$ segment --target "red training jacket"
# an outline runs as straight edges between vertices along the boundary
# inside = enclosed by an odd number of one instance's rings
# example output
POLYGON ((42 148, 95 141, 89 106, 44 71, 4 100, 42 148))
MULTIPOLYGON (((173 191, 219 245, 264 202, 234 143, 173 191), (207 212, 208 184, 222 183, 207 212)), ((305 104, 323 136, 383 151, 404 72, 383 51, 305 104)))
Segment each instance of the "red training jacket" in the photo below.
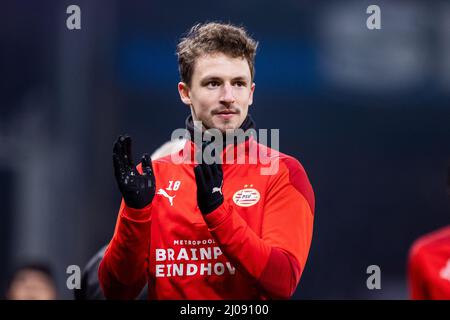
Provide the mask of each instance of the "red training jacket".
POLYGON ((444 300, 450 300, 450 225, 424 236, 415 241, 410 251, 408 266, 409 289, 411 299, 444 300))
MULTIPOLYGON (((127 207, 122 199, 114 234, 99 268, 99 280, 105 296, 111 299, 134 299, 148 280, 148 299, 286 299, 291 297, 297 286, 306 263, 312 236, 315 204, 313 191, 304 169, 296 159, 259 144, 252 137, 239 145, 229 145, 222 154, 224 158, 230 152, 236 152, 237 148, 245 146, 246 154, 234 160, 239 163, 245 160, 245 164, 222 164, 224 179, 223 186, 224 204, 204 217, 197 206, 194 168, 195 164, 185 160, 193 158, 195 144, 189 140, 183 150, 176 154, 184 163, 179 164, 170 156, 152 161, 156 180, 156 194, 151 204, 139 210, 127 207), (263 175, 261 170, 271 167, 275 168, 270 175, 263 175), (248 150, 256 147, 261 156, 257 158, 248 150)), ((140 164, 137 169, 142 172, 140 164)))

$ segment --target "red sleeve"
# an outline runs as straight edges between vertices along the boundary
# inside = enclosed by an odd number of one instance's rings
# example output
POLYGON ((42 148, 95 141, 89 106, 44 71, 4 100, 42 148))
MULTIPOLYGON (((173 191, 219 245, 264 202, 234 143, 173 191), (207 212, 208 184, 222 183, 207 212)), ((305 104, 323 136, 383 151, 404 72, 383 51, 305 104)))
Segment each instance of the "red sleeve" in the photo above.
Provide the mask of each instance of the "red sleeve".
POLYGON ((100 264, 98 273, 100 285, 103 291, 104 295, 107 299, 134 299, 141 291, 147 281, 148 253, 149 253, 151 218, 151 204, 142 209, 138 210, 127 207, 122 199, 114 235, 110 243, 100 264))
POLYGON ((423 271, 422 256, 419 245, 416 243, 411 249, 409 254, 408 265, 408 279, 409 295, 412 300, 419 300, 428 299, 426 289, 425 280, 424 282, 423 271))
POLYGON ((279 171, 273 178, 267 191, 261 237, 256 234, 239 214, 232 205, 225 203, 213 212, 204 217, 211 233, 219 244, 223 253, 235 267, 253 280, 256 286, 261 288, 264 296, 274 299, 286 299, 291 297, 297 286, 303 269, 306 263, 312 237, 314 204, 314 196, 305 172, 298 161, 290 159, 280 163, 279 171))

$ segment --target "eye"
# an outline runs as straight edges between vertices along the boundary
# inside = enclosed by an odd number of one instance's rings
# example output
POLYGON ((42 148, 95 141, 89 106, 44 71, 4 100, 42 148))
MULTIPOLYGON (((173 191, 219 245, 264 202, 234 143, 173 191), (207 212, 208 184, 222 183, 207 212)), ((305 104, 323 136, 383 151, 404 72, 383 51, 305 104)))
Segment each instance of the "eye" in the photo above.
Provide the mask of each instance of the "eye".
POLYGON ((220 86, 220 83, 218 81, 212 80, 213 81, 209 81, 207 84, 207 87, 214 88, 220 86))
POLYGON ((242 81, 236 81, 234 85, 238 87, 244 87, 246 86, 246 82, 242 81))

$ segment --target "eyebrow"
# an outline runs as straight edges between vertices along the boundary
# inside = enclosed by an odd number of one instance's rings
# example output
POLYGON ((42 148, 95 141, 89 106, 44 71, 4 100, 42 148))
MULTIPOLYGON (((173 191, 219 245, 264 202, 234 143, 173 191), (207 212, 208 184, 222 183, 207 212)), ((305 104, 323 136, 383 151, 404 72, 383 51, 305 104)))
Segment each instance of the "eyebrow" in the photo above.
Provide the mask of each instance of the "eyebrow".
MULTIPOLYGON (((222 81, 222 78, 221 78, 217 76, 206 76, 205 78, 201 79, 201 83, 204 83, 210 81, 222 81)), ((246 77, 242 76, 239 76, 232 78, 232 81, 243 81, 247 82, 247 81, 246 77)))

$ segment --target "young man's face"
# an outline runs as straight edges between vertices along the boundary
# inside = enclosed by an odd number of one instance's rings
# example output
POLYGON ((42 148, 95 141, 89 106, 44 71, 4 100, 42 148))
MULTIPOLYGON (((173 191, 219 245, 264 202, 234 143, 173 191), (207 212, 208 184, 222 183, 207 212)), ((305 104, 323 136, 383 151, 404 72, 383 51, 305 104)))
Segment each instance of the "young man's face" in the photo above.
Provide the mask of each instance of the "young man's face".
POLYGON ((178 83, 178 88, 182 101, 191 107, 191 111, 194 121, 201 121, 206 129, 212 128, 216 128, 224 132, 228 129, 238 129, 248 114, 248 107, 252 104, 255 85, 251 79, 251 72, 246 58, 233 58, 221 53, 215 53, 202 56, 197 59, 195 64, 190 86, 183 82, 178 83))

